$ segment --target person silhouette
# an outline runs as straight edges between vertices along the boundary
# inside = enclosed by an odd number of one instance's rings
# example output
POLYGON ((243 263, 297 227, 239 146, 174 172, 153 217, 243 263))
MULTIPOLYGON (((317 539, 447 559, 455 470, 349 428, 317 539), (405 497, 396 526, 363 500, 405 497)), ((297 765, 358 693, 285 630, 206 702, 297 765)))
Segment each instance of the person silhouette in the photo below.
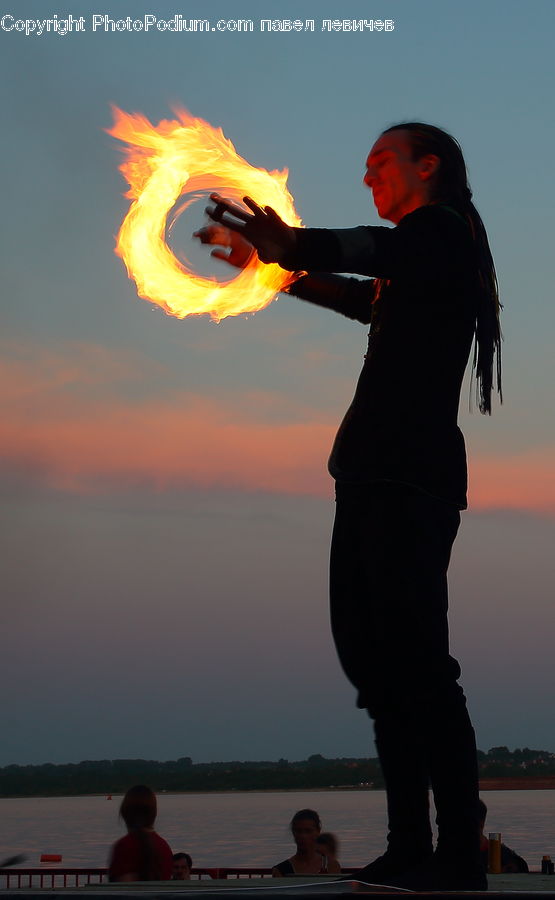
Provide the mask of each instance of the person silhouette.
POLYGON ((449 650, 447 572, 462 510, 467 506, 466 444, 456 421, 463 375, 475 340, 474 369, 480 412, 490 413, 494 386, 501 396, 499 301, 495 269, 485 228, 473 202, 461 145, 448 133, 427 123, 409 122, 387 128, 369 151, 364 178, 380 217, 393 223, 394 228, 363 226, 347 229, 294 228, 282 221, 275 211, 244 197, 245 209, 215 193, 207 212, 212 222, 195 233, 203 243, 216 244, 225 231, 224 251, 214 251, 232 265, 245 266, 254 248, 263 262, 276 263, 297 276, 287 293, 371 325, 368 348, 354 398, 337 433, 328 466, 336 485, 336 511, 331 551, 330 590, 332 632, 342 667, 357 691, 357 704, 374 719, 375 739, 387 790, 389 833, 387 851, 358 873, 358 880, 385 883, 417 890, 483 890, 488 886, 479 855, 478 783, 475 738, 459 678, 462 670, 449 650), (429 809, 430 784, 437 812, 438 843, 433 849, 429 809), (369 276, 363 281, 340 273, 369 276))

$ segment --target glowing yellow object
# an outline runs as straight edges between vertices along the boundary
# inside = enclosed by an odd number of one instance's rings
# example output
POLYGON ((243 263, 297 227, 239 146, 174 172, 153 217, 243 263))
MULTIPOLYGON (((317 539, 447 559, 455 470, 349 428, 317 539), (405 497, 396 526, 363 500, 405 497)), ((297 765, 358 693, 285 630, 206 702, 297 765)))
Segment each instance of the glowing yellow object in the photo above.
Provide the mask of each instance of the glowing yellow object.
MULTIPOLYGON (((181 318, 191 315, 208 314, 216 322, 228 316, 257 311, 267 306, 279 291, 292 282, 295 277, 274 264, 262 264, 255 255, 249 265, 228 282, 197 276, 171 252, 166 242, 166 221, 169 212, 181 195, 215 190, 235 202, 248 195, 259 204, 272 206, 287 224, 297 226, 301 224, 286 184, 288 173, 255 168, 237 154, 233 145, 222 132, 201 119, 194 118, 184 110, 176 110, 179 120, 164 120, 155 127, 142 114, 128 114, 114 107, 114 124, 108 133, 130 145, 125 150, 127 158, 120 168, 131 188, 126 195, 133 201, 119 231, 115 252, 123 259, 130 277, 135 281, 139 296, 161 306, 168 314, 181 318)), ((193 197, 183 204, 174 219, 192 202, 193 197)))

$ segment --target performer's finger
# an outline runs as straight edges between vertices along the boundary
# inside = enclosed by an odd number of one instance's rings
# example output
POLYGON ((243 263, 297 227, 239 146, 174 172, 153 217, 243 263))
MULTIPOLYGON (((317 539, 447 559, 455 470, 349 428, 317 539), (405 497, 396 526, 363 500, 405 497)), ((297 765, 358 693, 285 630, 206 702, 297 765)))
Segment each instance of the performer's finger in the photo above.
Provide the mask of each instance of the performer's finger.
POLYGON ((219 244, 222 246, 230 246, 231 242, 231 235, 229 229, 222 225, 208 225, 202 229, 199 233, 202 242, 205 243, 219 244))
POLYGON ((284 224, 281 218, 271 206, 265 206, 264 209, 269 219, 276 223, 280 224, 284 224))
POLYGON ((227 229, 221 226, 215 225, 205 226, 193 233, 193 237, 199 238, 202 243, 219 243, 225 246, 229 245, 230 239, 229 233, 227 229))
POLYGON ((216 250, 211 251, 211 255, 212 257, 226 261, 228 261, 229 255, 229 254, 222 250, 214 249, 216 250))
POLYGON ((238 225, 237 219, 241 223, 240 227, 242 228, 254 218, 250 214, 242 213, 238 208, 225 204, 221 203, 213 207, 205 207, 205 214, 215 222, 221 223, 226 227, 232 227, 232 220, 235 225, 238 225), (234 219, 223 218, 227 215, 233 215, 234 219))
POLYGON ((223 205, 217 204, 213 207, 206 207, 205 212, 212 220, 216 222, 220 222, 223 215, 225 211, 223 205))
POLYGON ((205 214, 214 222, 227 228, 227 221, 223 218, 227 210, 220 203, 214 207, 205 207, 205 214))
POLYGON ((262 213, 264 213, 263 209, 253 200, 249 197, 246 196, 242 198, 245 205, 249 207, 255 215, 262 213))
POLYGON ((224 212, 228 212, 237 218, 245 222, 250 220, 251 216, 238 206, 230 201, 217 194, 211 194, 210 198, 216 205, 216 210, 221 210, 220 217, 224 212))
POLYGON ((226 217, 222 219, 222 224, 228 229, 242 234, 247 226, 247 223, 241 221, 241 222, 226 217))

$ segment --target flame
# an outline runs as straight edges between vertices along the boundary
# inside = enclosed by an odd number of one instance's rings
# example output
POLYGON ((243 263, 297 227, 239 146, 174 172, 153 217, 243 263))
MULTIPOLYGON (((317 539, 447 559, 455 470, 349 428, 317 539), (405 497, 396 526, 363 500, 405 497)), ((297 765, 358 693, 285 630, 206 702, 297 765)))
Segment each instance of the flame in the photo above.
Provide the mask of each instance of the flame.
POLYGON ((270 171, 252 166, 240 156, 222 131, 180 109, 175 110, 178 120, 163 120, 156 127, 142 114, 129 114, 113 106, 114 126, 107 133, 129 144, 125 149, 128 159, 119 167, 131 187, 126 195, 133 201, 119 231, 115 251, 124 261, 129 277, 136 282, 138 295, 162 307, 169 314, 181 319, 189 315, 209 314, 216 322, 228 316, 257 311, 267 306, 281 290, 294 280, 295 276, 275 264, 263 264, 255 254, 248 266, 226 283, 198 276, 174 255, 166 243, 166 217, 183 194, 191 195, 176 212, 170 227, 187 206, 204 191, 216 191, 237 202, 247 195, 261 205, 271 205, 288 224, 296 226, 301 224, 286 184, 288 171, 270 171))

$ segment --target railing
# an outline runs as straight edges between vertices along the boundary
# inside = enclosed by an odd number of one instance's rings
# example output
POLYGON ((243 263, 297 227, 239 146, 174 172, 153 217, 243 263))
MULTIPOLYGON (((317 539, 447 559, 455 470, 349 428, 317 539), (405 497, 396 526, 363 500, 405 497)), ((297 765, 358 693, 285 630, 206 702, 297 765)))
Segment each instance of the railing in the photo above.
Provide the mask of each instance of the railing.
POLYGON ((38 867, 34 868, 0 868, 0 888, 10 889, 17 888, 34 888, 77 887, 90 884, 97 884, 107 880, 107 868, 65 868, 38 867))
MULTIPOLYGON (((73 887, 81 887, 86 885, 106 883, 108 875, 108 868, 96 868, 38 867, 36 868, 0 868, 0 889, 29 888, 42 888, 47 889, 73 887)), ((203 876, 215 879, 264 877, 271 875, 271 868, 234 867, 194 867, 191 872, 191 879, 200 880, 203 876)))
POLYGON ((216 870, 212 870, 218 873, 212 877, 220 879, 236 879, 245 878, 249 879, 255 877, 271 877, 272 870, 271 868, 251 867, 222 867, 216 870))
MULTIPOLYGON (((0 868, 0 889, 29 888, 42 888, 47 889, 81 887, 85 885, 107 883, 108 868, 94 868, 38 867, 36 868, 0 868)), ((267 867, 194 867, 191 871, 192 880, 198 880, 205 876, 214 879, 247 879, 263 877, 271 877, 272 869, 267 867)), ((349 874, 355 872, 356 868, 342 868, 342 874, 349 874)))
MULTIPOLYGON (((224 867, 214 870, 202 870, 206 872, 217 872, 211 877, 222 879, 233 879, 259 877, 271 877, 272 873, 272 868, 240 867, 224 867)), ((343 867, 340 874, 352 874, 357 871, 359 867, 343 867)))

